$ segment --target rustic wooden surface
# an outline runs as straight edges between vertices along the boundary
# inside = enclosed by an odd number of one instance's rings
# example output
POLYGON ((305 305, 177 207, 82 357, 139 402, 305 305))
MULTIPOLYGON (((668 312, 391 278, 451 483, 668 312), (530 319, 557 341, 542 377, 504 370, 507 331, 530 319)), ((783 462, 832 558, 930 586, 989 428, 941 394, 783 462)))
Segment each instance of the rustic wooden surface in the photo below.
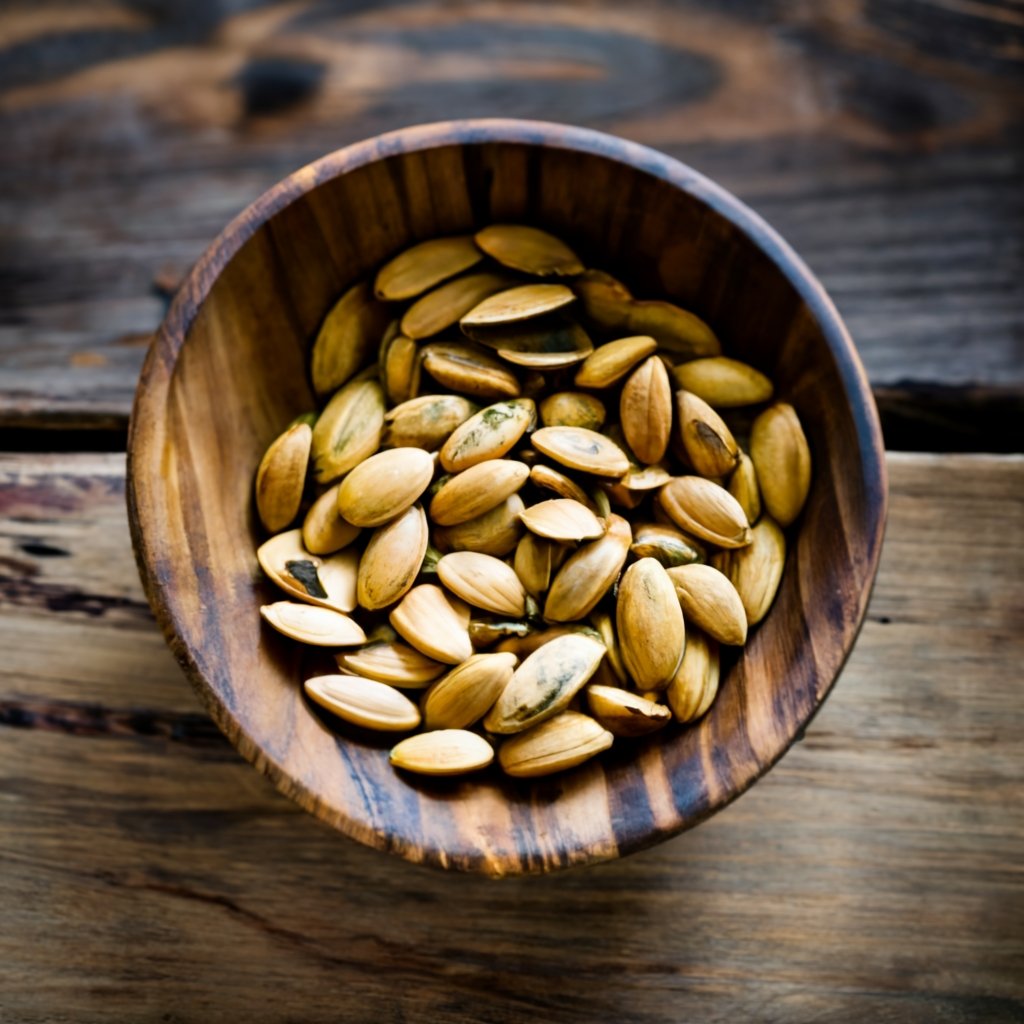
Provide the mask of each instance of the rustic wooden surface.
POLYGON ((44 6, 9 2, 0 11, 0 419, 2 427, 124 427, 147 337, 161 318, 167 292, 231 216, 286 173, 325 152, 377 132, 421 121, 493 114, 551 119, 608 130, 677 155, 733 190, 777 226, 822 278, 849 324, 879 393, 891 437, 1000 450, 1023 405, 1024 149, 1024 14, 1015 0, 823 0, 819 3, 562 0, 553 3, 291 2, 180 3, 175 0, 120 0, 88 5, 56 0, 44 6))
POLYGON ((1024 710, 1019 697, 1024 652, 1024 461, 1022 457, 890 455, 891 522, 869 618, 840 683, 800 743, 748 795, 691 833, 625 860, 545 878, 496 882, 416 868, 357 846, 301 813, 238 757, 203 714, 149 617, 128 549, 121 455, 5 456, 0 463, 0 724, 0 1017, 14 1021, 494 1021, 855 1021, 1007 1024, 1024 1020, 1024 710))

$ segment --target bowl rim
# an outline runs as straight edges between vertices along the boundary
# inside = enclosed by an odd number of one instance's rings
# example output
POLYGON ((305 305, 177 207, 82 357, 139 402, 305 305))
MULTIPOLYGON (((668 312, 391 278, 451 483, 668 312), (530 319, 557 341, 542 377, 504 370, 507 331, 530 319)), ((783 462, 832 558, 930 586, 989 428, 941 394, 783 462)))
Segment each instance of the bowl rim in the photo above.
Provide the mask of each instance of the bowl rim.
MULTIPOLYGON (((866 524, 865 584, 858 595, 853 627, 831 679, 819 688, 808 713, 774 755, 763 760, 749 778, 731 783, 711 806, 671 827, 615 844, 612 852, 578 849, 559 866, 571 866, 625 856, 691 828, 727 806, 767 773, 802 735, 834 687, 860 634, 876 579, 887 515, 888 481, 880 422, 868 378, 845 324, 823 286, 789 244, 762 217, 726 189, 684 163, 655 149, 596 130, 546 121, 499 118, 478 118, 427 123, 396 129, 335 150, 295 170, 266 191, 237 214, 203 252, 178 289, 149 346, 135 394, 128 430, 126 496, 131 541, 144 591, 167 642, 207 711, 240 753, 272 781, 279 790, 346 835, 366 845, 414 859, 404 845, 395 845, 340 809, 330 809, 259 746, 206 679, 163 598, 158 569, 151 554, 146 516, 141 513, 137 452, 141 438, 166 403, 174 366, 187 334, 220 273, 244 245, 272 217, 322 184, 379 160, 455 145, 515 144, 586 153, 641 171, 693 196, 728 221, 769 258, 807 306, 833 356, 851 412, 861 459, 865 502, 874 520, 866 524)), ((453 865, 441 851, 420 848, 415 859, 435 865, 491 873, 492 864, 482 856, 469 863, 453 865)))

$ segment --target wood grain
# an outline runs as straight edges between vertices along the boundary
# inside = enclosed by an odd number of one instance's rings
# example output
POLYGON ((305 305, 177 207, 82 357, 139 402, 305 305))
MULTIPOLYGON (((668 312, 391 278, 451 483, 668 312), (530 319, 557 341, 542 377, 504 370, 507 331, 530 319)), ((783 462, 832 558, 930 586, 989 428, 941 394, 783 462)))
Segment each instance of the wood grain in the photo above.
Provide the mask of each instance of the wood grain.
POLYGON ((889 456, 892 515, 868 621, 835 692, 798 746, 743 798, 697 830, 625 860, 547 878, 491 881, 417 869, 344 840, 278 795, 212 728, 146 615, 130 554, 122 497, 123 459, 112 456, 4 457, 0 463, 0 644, 6 667, 0 679, 0 981, 6 1017, 27 1024, 45 1021, 342 1020, 665 1022, 687 1019, 839 1024, 868 1017, 886 1024, 1010 1024, 1024 1019, 1024 887, 1018 863, 1024 824, 1024 718, 1017 685, 1024 648, 1024 552, 1013 540, 1024 530, 1024 458, 889 456), (93 608, 49 605, 56 591, 93 594, 93 608))
POLYGON ((929 393, 903 384, 1022 388, 1024 218, 1020 12, 1013 2, 953 3, 937 0, 831 0, 816 4, 583 2, 448 4, 323 2, 206 4, 112 0, 94 7, 55 2, 42 15, 17 3, 0 10, 0 127, 7 142, 0 156, 0 426, 124 427, 146 343, 164 312, 167 293, 230 218, 292 169, 347 143, 410 123, 465 116, 540 117, 612 131, 680 157, 737 193, 766 216, 818 272, 851 327, 872 380, 927 408, 929 393))
POLYGON ((697 823, 740 793, 773 764, 825 698, 860 626, 878 559, 886 500, 880 431, 866 380, 843 326, 818 283, 780 239, 743 205, 681 163, 606 135, 537 122, 470 121, 410 129, 341 151, 290 177, 232 223, 189 277, 155 340, 142 373, 129 436, 129 521, 145 589, 165 634, 211 713, 239 749, 303 806, 354 838, 413 860, 493 874, 547 871, 630 852, 697 823), (713 709, 689 730, 665 732, 552 779, 510 780, 495 768, 466 779, 413 783, 394 774, 381 738, 333 731, 310 712, 302 696, 302 679, 321 672, 261 628, 257 610, 269 594, 253 553, 262 539, 251 514, 251 485, 261 454, 284 425, 313 405, 304 372, 310 339, 340 291, 416 241, 503 221, 544 224, 584 255, 603 254, 611 270, 701 314, 732 353, 766 371, 799 414, 816 462, 808 503, 788 542, 788 566, 772 611, 724 679, 713 709))

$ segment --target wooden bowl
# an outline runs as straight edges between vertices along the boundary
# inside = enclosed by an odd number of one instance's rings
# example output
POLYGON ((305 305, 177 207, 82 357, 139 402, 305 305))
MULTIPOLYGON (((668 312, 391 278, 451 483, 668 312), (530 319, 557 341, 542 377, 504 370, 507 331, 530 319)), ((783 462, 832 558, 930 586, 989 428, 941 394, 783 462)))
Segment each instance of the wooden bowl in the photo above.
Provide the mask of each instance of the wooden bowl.
POLYGON ((294 173, 254 202, 212 244, 180 289, 149 351, 136 396, 129 441, 129 512, 136 555, 148 597, 171 646, 213 718, 242 754, 301 806, 362 843, 426 864, 496 875, 546 871, 627 854, 690 828, 735 798, 776 762, 813 716, 837 677, 863 620, 879 557, 886 508, 886 478, 878 419, 869 386, 847 331, 821 286, 783 239, 737 199, 694 171, 658 152, 592 131, 534 122, 487 120, 435 124, 402 130, 342 149, 294 173), (639 744, 625 744, 570 772, 534 781, 506 779, 496 768, 464 780, 417 780, 396 774, 387 761, 389 742, 353 730, 339 736, 305 702, 301 648, 264 628, 257 609, 276 595, 258 569, 254 552, 260 536, 251 501, 254 471, 268 443, 294 416, 315 406, 307 375, 307 354, 322 317, 346 286, 416 240, 468 231, 494 221, 536 223, 563 237, 595 265, 619 274, 643 297, 669 297, 710 321, 728 352, 765 370, 800 414, 812 449, 814 473, 808 504, 791 537, 785 576, 773 608, 725 677, 711 711, 693 727, 672 727, 639 744))

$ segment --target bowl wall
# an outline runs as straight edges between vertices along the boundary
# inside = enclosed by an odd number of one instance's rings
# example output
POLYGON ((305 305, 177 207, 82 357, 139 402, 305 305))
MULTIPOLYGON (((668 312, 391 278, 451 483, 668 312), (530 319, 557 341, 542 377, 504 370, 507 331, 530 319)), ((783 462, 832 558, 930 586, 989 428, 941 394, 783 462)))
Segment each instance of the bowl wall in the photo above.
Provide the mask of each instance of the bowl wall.
POLYGON ((859 363, 842 325, 820 286, 783 242, 742 204, 686 167, 649 150, 587 131, 518 122, 476 122, 409 129, 340 151, 293 175, 242 214, 204 256, 179 294, 151 350, 139 389, 130 440, 130 511, 137 556, 150 599, 173 648, 219 725, 243 753, 304 807, 361 842, 431 864, 498 874, 546 870, 630 852, 693 825, 743 791, 785 751, 825 697, 856 637, 877 565, 885 507, 885 482, 877 415, 859 363), (668 730, 638 744, 625 744, 574 771, 534 782, 504 779, 497 770, 462 780, 418 780, 397 776, 386 760, 389 742, 352 730, 336 735, 301 697, 302 675, 313 670, 298 646, 261 627, 258 607, 275 597, 253 554, 261 538, 251 501, 254 471, 267 445, 294 416, 315 407, 305 368, 311 342, 324 315, 346 286, 413 242, 502 221, 534 223, 564 237, 588 263, 620 275, 639 297, 671 298, 710 321, 729 353, 764 370, 798 411, 810 441, 814 470, 810 498, 790 542, 786 572, 774 607, 727 674, 711 712, 694 727, 668 730))

